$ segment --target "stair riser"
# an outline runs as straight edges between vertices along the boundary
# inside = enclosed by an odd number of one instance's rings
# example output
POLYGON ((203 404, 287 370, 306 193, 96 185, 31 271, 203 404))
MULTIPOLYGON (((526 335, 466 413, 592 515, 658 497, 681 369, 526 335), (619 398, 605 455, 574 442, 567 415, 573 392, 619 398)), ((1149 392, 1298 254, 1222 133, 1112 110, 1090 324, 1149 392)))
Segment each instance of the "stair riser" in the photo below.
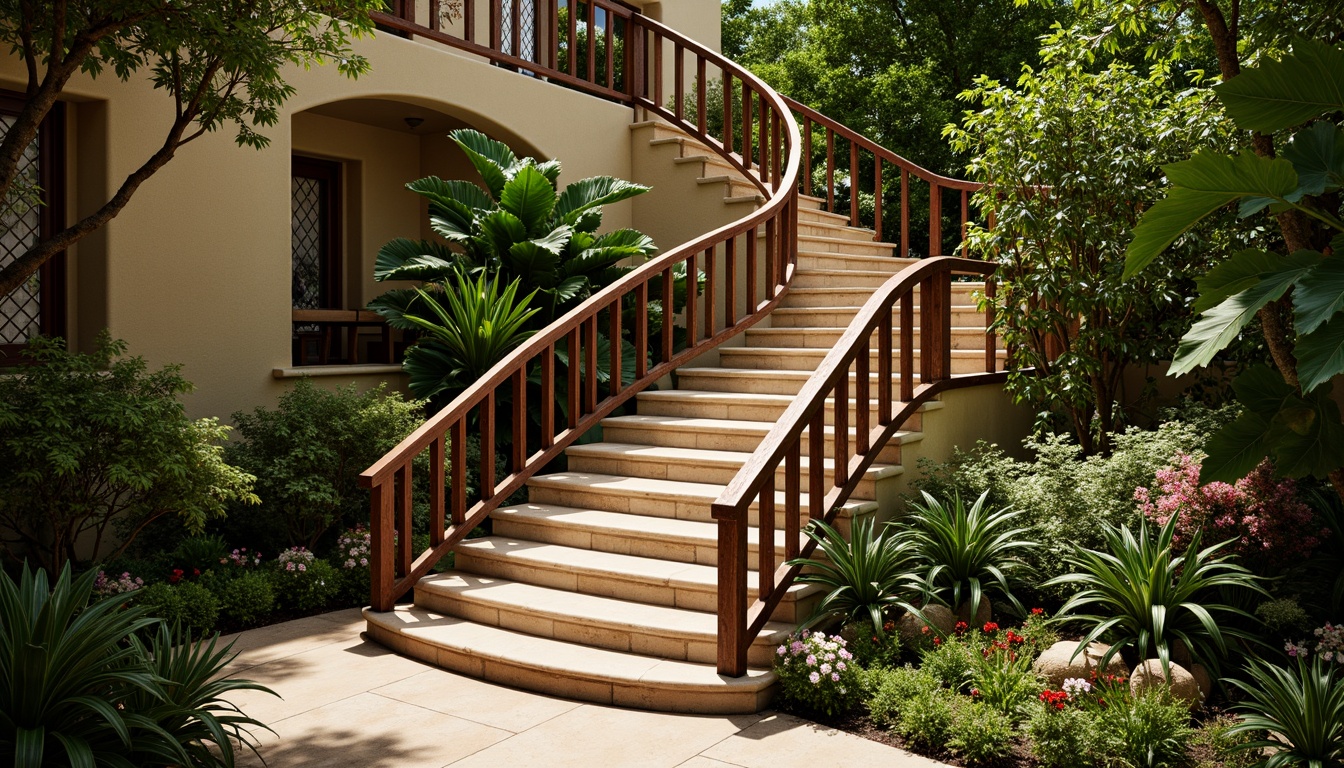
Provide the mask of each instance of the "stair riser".
POLYGON ((724 196, 727 197, 750 194, 759 192, 758 188, 751 182, 747 180, 731 176, 726 180, 718 178, 724 174, 715 173, 712 177, 704 177, 697 179, 697 183, 704 185, 722 184, 724 189, 724 196))
MULTIPOLYGON (((511 562, 501 558, 483 557, 468 550, 460 550, 455 561, 455 568, 466 572, 594 595, 709 612, 717 612, 717 593, 715 589, 696 588, 690 585, 675 585, 616 577, 609 573, 576 572, 571 569, 558 569, 539 567, 532 563, 511 562)), ((808 616, 821 596, 818 591, 800 598, 791 593, 785 595, 771 618, 776 621, 795 622, 808 616)), ((748 600, 754 600, 757 595, 754 575, 749 575, 748 600)))
MULTIPOLYGON (((678 384, 681 388, 699 391, 732 392, 756 394, 773 394, 796 395, 806 383, 806 378, 786 378, 778 376, 776 371, 762 371, 756 376, 719 376, 690 373, 679 374, 678 384)), ((909 430, 918 431, 921 427, 921 416, 917 412, 907 424, 909 430)), ((875 398, 879 385, 875 374, 870 374, 870 394, 875 398)), ((894 399, 899 399, 899 376, 893 376, 892 392, 894 399)), ((851 372, 850 377, 851 390, 855 386, 856 376, 851 372)))
MULTIPOLYGON (((750 348, 725 348, 720 351, 720 358, 724 366, 734 368, 778 370, 816 370, 828 350, 817 350, 803 349, 783 354, 771 351, 752 354, 759 351, 750 348)), ((970 350, 954 350, 951 362, 953 375, 981 372, 985 370, 983 353, 970 350)), ((893 354, 893 373, 899 373, 899 358, 893 354)), ((917 371, 920 363, 920 352, 914 351, 913 362, 917 371)), ((871 370, 877 369, 877 356, 874 352, 870 357, 871 370)), ((1001 369, 1006 353, 1001 349, 997 351, 1001 369)))
MULTIPOLYGON (((876 290, 888 282, 899 270, 895 270, 888 274, 872 274, 873 270, 859 271, 843 267, 829 266, 820 267, 801 267, 790 285, 795 289, 832 288, 869 288, 876 290), (830 270, 820 272, 814 270, 830 270), (838 273, 834 270, 843 270, 838 273)), ((952 284, 952 294, 956 304, 975 304, 984 290, 983 282, 961 282, 952 284)))
MULTIPOLYGON (((678 481, 728 484, 738 473, 741 467, 716 466, 633 460, 627 458, 582 456, 569 456, 568 467, 573 472, 586 472, 678 481)), ((875 480, 865 478, 858 486, 850 498, 866 500, 876 500, 875 480)), ((776 488, 784 488, 785 474, 782 468, 776 473, 776 488)), ((826 469, 826 479, 831 482, 834 478, 834 469, 826 469)), ((806 467, 803 471, 805 477, 807 472, 806 467)))
MULTIPOLYGON (((870 230, 859 229, 827 222, 806 222, 800 221, 798 225, 798 235, 806 237, 814 237, 837 238, 854 241, 862 244, 874 242, 874 233, 870 230)), ((762 227, 759 231, 759 237, 764 237, 766 231, 762 227)))
POLYGON ((834 269, 876 271, 889 271, 892 276, 917 260, 898 258, 890 254, 882 254, 879 258, 862 257, 836 252, 825 252, 809 249, 798 252, 798 269, 834 269))
MULTIPOLYGON (((855 308, 811 308, 806 312, 791 311, 782 313, 776 312, 771 315, 771 328, 832 328, 845 329, 851 324, 859 309, 855 308)), ((952 323, 954 327, 984 327, 985 313, 973 307, 964 305, 952 311, 952 323)), ((893 328, 899 330, 899 309, 894 311, 893 328)), ((918 316, 918 304, 915 309, 918 316)))
MULTIPOLYGON (((614 493, 606 493, 590 490, 575 490, 529 485, 529 502, 534 504, 562 506, 702 522, 712 522, 711 502, 652 498, 614 493)), ((776 527, 782 530, 785 524, 785 517, 783 495, 776 493, 776 527)), ((758 507, 759 501, 754 501, 748 511, 749 524, 756 526, 759 522, 758 507)), ((806 509, 808 498, 802 498, 802 508, 806 509)), ((802 481, 805 489, 807 481, 804 477, 802 481)))
MULTIPOLYGON (((774 422, 779 420, 787 409, 784 405, 715 404, 686 400, 658 399, 639 399, 638 411, 640 415, 654 415, 702 418, 719 418, 745 421, 774 422)), ((870 390, 873 406, 869 412, 870 423, 875 425, 877 421, 876 393, 870 390)), ((832 401, 825 409, 825 424, 834 425, 834 406, 832 401)), ((851 426, 856 425, 857 411, 852 402, 849 411, 849 422, 851 426)), ((701 482, 719 482, 706 480, 701 482)))
MULTIPOLYGON (((746 336, 748 348, 778 348, 782 347, 829 350, 837 345, 847 329, 841 328, 822 330, 809 329, 795 332, 785 332, 781 329, 747 329, 746 336)), ((960 328, 954 327, 952 331, 952 350, 984 350, 987 336, 983 330, 975 328, 960 328)), ((898 329, 893 331, 892 338, 893 349, 900 350, 900 334, 898 329)), ((918 349, 920 337, 918 327, 913 329, 915 349, 918 349)), ((871 337, 871 348, 876 348, 879 342, 876 331, 871 337)), ((1004 346, 1000 339, 997 345, 1001 350, 1004 346)))
MULTIPOLYGON (((414 601, 417 606, 438 613, 459 617, 473 622, 584 645, 675 660, 714 664, 718 655, 715 637, 695 638, 664 636, 650 632, 641 632, 636 628, 604 626, 562 620, 551 616, 537 615, 517 606, 482 603, 461 599, 459 595, 416 589, 414 601)), ((768 667, 772 664, 773 644, 757 642, 748 649, 748 663, 757 667, 768 667)))
MULTIPOLYGON (((650 429, 646 426, 635 428, 615 426, 608 423, 604 427, 605 440, 640 445, 653 445, 675 447, 700 448, 710 450, 753 452, 763 436, 737 434, 718 431, 702 431, 662 429, 650 429)), ((900 464, 901 446, 894 442, 883 447, 877 455, 876 462, 887 464, 900 464)), ((823 447, 824 455, 829 458, 834 456, 833 440, 828 436, 823 447)), ((810 449, 810 442, 806 434, 802 440, 804 454, 810 449)))
POLYGON ((866 256, 891 257, 894 253, 890 245, 864 240, 853 240, 847 239, 839 240, 829 237, 810 237, 800 233, 798 240, 798 249, 813 252, 833 253, 866 256))

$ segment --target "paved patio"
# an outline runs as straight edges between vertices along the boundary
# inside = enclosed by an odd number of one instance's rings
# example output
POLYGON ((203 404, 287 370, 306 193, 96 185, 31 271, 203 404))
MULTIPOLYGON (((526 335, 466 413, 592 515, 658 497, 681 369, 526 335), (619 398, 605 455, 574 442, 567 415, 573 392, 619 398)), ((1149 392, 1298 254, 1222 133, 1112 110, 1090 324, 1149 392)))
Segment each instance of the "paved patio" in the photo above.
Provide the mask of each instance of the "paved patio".
MULTIPOLYGON (((438 768, 442 766, 628 766, 708 768, 731 766, 769 768, 880 765, 902 768, 937 768, 940 763, 787 715, 770 712, 744 716, 710 717, 633 711, 553 698, 467 678, 400 656, 360 637, 364 624, 358 610, 351 609, 248 631, 229 637, 240 652, 229 673, 271 686, 283 699, 245 691, 233 698, 247 713, 272 727, 276 734, 260 733, 261 751, 268 765, 276 767, 345 765, 366 768, 438 768)), ((240 764, 250 766, 262 764, 249 754, 240 764)))

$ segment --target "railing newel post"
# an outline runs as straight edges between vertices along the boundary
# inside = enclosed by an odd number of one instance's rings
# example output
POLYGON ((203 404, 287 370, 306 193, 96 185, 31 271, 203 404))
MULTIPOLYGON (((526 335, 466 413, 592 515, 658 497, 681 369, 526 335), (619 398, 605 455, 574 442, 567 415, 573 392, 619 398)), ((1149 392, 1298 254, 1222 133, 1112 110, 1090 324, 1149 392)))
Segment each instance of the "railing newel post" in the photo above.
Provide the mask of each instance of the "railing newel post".
POLYGON ((747 672, 746 622, 747 612, 747 518, 740 510, 720 507, 717 503, 712 510, 718 525, 718 637, 717 668, 720 675, 739 677, 747 672))

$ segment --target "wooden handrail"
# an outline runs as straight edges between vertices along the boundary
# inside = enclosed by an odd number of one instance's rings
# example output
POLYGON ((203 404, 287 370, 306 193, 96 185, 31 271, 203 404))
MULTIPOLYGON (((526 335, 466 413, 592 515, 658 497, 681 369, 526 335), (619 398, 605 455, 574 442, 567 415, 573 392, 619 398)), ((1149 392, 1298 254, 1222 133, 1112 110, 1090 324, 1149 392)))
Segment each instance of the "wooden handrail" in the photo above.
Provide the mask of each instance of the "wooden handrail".
MULTIPOLYGON (((955 257, 932 257, 910 265, 883 284, 866 303, 744 465, 711 507, 718 524, 719 673, 736 677, 746 673, 747 650, 798 573, 799 567, 776 563, 811 555, 816 542, 800 540, 805 519, 832 522, 839 507, 844 504, 888 441, 924 403, 948 389, 1006 381, 1006 373, 997 369, 996 338, 986 316, 985 372, 953 376, 951 364, 951 289, 953 275, 992 276, 996 264, 955 257), (758 598, 748 606, 747 559, 748 509, 756 503, 760 529, 758 598), (783 465, 785 487, 785 552, 778 558, 774 539, 776 475, 783 465), (832 400, 834 432, 834 473, 828 485, 824 466, 825 410, 832 400), (868 423, 874 406, 868 385, 874 333, 877 338, 877 424, 868 423), (917 287, 920 295, 919 386, 914 386, 914 298, 917 287), (800 495, 805 485, 800 465, 804 436, 809 448, 808 509, 801 510, 800 495), (892 398, 892 362, 899 352, 900 398, 892 398), (852 408, 856 423, 854 446, 849 443, 849 415, 852 408), (893 320, 899 317, 899 346, 893 346, 893 320), (856 376, 851 395, 850 371, 856 376)), ((994 283, 986 281, 986 293, 992 297, 994 283)))
MULTIPOLYGON (((378 22, 476 52, 502 64, 527 67, 547 77, 652 111, 692 136, 749 176, 768 199, 754 212, 647 261, 531 337, 359 476, 361 485, 371 490, 371 602, 374 610, 387 611, 448 552, 535 473, 616 408, 673 369, 761 320, 781 299, 796 266, 796 225, 800 147, 798 128, 781 97, 753 75, 713 51, 636 12, 609 15, 625 19, 623 92, 613 94, 606 84, 576 82, 573 55, 564 73, 557 69, 559 36, 550 36, 551 50, 536 53, 547 65, 520 61, 512 52, 502 52, 497 28, 490 48, 401 18, 381 15, 378 22), (730 117, 716 136, 703 119, 707 105, 703 75, 712 72, 760 106, 757 116, 764 127, 755 148, 773 163, 753 172, 751 157, 732 153, 733 135, 752 128, 730 117), (597 332, 606 327, 619 337, 625 309, 634 311, 635 377, 626 383, 618 372, 601 388, 597 380, 597 332), (509 439, 506 468, 495 464, 502 396, 511 399, 514 424, 524 421, 528 397, 539 397, 541 417, 540 445, 530 446, 526 429, 515 428, 509 439), (412 542, 412 475, 417 458, 426 456, 429 476, 429 548, 415 553, 412 542), (663 61, 675 61, 678 96, 683 98, 684 70, 694 70, 699 78, 693 119, 661 105, 663 61), (468 423, 474 413, 481 440, 480 490, 469 499, 466 490, 468 423), (672 307, 674 269, 688 274, 685 310, 679 319, 682 339, 676 339, 672 307), (556 410, 557 378, 562 376, 569 397, 562 424, 556 410), (650 302, 662 302, 665 319, 657 333, 650 334, 650 302), (557 372, 556 349, 562 342, 570 357, 566 371, 557 372), (746 306, 738 298, 739 269, 744 270, 746 306), (533 372, 540 381, 539 392, 528 393, 533 372), (695 277, 703 273, 706 284, 702 292, 695 277)), ((612 338, 610 371, 621 371, 622 344, 612 338)), ((625 7, 595 0, 588 13, 589 33, 594 35, 593 10, 625 7)), ((501 0, 493 0, 492 26, 499 24, 501 0)))

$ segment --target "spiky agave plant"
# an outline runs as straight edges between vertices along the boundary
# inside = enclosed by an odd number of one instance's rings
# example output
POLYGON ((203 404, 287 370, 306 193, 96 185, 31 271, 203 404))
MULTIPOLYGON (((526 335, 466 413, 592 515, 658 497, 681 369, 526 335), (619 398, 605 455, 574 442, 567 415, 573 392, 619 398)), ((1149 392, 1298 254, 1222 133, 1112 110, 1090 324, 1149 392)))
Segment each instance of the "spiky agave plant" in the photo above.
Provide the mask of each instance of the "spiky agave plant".
POLYGON ((1072 584, 1084 587, 1063 604, 1057 616, 1090 625, 1078 646, 1080 652, 1094 641, 1106 637, 1112 644, 1099 665, 1103 669, 1113 655, 1131 647, 1141 659, 1158 658, 1164 670, 1168 669, 1175 640, 1184 644, 1194 659, 1217 673, 1219 661, 1228 654, 1230 638, 1256 642, 1254 636, 1226 621, 1235 618, 1254 621, 1250 615, 1238 608, 1216 601, 1218 588, 1247 589, 1267 596, 1256 576, 1221 553, 1230 541, 1203 547, 1201 530, 1196 530, 1183 554, 1174 554, 1172 544, 1178 517, 1174 516, 1155 534, 1146 519, 1139 522, 1137 534, 1126 527, 1108 527, 1103 533, 1106 551, 1077 548, 1065 558, 1077 570, 1051 580, 1045 586, 1072 584))
POLYGON ((1293 670, 1255 660, 1245 669, 1250 681, 1235 679, 1227 681, 1247 694, 1247 698, 1235 707, 1242 713, 1241 721, 1229 729, 1229 735, 1250 734, 1253 740, 1237 745, 1236 749, 1266 750, 1264 759, 1258 764, 1271 768, 1306 766, 1310 768, 1330 768, 1344 765, 1344 684, 1336 673, 1337 665, 1325 662, 1317 654, 1309 662, 1299 657, 1293 670), (1267 738, 1266 733, 1277 735, 1282 739, 1267 738))
POLYGON ((1023 537, 1026 529, 1010 527, 1019 514, 1008 508, 992 509, 986 508, 987 490, 968 508, 959 495, 955 495, 945 504, 926 492, 922 492, 923 502, 911 502, 909 515, 896 525, 911 542, 913 558, 923 567, 925 589, 929 596, 946 602, 957 612, 967 605, 973 617, 985 592, 996 591, 1021 613, 1023 608, 1011 589, 1012 581, 1028 568, 1017 554, 1036 545, 1023 537))
POLYGON ((816 543, 825 560, 800 558, 788 561, 788 566, 799 565, 808 568, 796 578, 800 582, 818 584, 829 590, 803 627, 811 626, 828 617, 840 615, 849 620, 870 620, 875 634, 883 635, 884 609, 895 607, 918 612, 907 599, 916 589, 918 580, 911 568, 909 543, 900 540, 889 526, 876 535, 873 519, 866 517, 854 520, 849 541, 833 527, 821 521, 813 521, 805 531, 816 543))

